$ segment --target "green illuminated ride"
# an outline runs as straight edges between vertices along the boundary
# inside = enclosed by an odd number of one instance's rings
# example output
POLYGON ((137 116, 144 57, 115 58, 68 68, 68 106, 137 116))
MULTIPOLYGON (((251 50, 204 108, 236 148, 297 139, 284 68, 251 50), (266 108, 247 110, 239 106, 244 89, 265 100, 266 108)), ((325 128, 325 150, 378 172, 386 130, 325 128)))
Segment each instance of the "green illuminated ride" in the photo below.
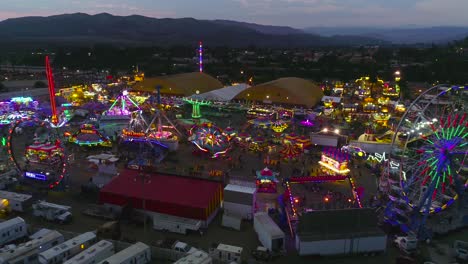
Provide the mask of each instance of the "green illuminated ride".
POLYGON ((202 117, 200 109, 200 106, 204 106, 211 105, 211 102, 209 101, 203 101, 195 100, 191 98, 184 98, 184 102, 188 103, 192 105, 192 113, 191 117, 195 119, 198 119, 202 117))

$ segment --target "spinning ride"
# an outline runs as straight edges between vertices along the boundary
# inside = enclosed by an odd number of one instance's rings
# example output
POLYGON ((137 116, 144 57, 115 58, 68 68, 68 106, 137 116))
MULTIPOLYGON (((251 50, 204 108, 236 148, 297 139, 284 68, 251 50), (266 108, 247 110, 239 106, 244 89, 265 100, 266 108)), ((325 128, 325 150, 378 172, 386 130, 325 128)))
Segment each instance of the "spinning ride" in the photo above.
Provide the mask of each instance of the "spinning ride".
POLYGON ((109 138, 103 135, 98 131, 94 125, 90 124, 83 124, 77 132, 69 137, 69 142, 76 144, 80 146, 95 146, 112 147, 112 143, 109 138))
POLYGON ((414 231, 422 240, 431 237, 425 227, 426 218, 431 214, 437 213, 449 207, 463 194, 468 185, 468 175, 462 169, 467 161, 468 151, 468 116, 468 99, 466 95, 467 87, 448 87, 436 86, 421 94, 412 104, 403 116, 393 137, 392 144, 392 151, 383 176, 384 184, 390 186, 388 196, 390 200, 386 210, 387 218, 400 225, 404 231, 414 231))
POLYGON ((142 111, 138 110, 131 114, 131 119, 129 123, 127 128, 122 129, 121 136, 122 142, 128 146, 137 145, 139 146, 139 153, 143 150, 146 154, 146 159, 151 159, 156 158, 157 162, 161 161, 164 157, 163 153, 168 147, 160 142, 157 138, 149 136, 149 132, 151 125, 148 125, 142 111))
POLYGON ((216 158, 225 154, 228 150, 230 146, 228 138, 221 129, 215 126, 211 123, 204 123, 200 125, 192 127, 190 131, 190 135, 189 140, 200 150, 211 155, 211 157, 216 158))
POLYGON ((30 181, 35 184, 52 189, 58 186, 67 175, 68 165, 64 147, 57 130, 52 127, 51 123, 37 119, 29 119, 27 120, 19 120, 12 126, 9 132, 8 143, 8 152, 11 160, 23 179, 30 181), (28 144, 28 133, 34 132, 35 137, 32 143, 28 144))

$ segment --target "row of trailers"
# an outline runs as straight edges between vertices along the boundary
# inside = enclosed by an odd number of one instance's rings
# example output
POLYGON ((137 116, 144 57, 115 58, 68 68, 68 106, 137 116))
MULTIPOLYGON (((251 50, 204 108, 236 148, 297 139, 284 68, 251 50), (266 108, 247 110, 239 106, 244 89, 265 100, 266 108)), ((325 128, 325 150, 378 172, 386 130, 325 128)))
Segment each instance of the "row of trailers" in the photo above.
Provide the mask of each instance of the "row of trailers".
POLYGON ((150 247, 143 243, 138 242, 116 253, 114 245, 112 242, 105 240, 98 241, 95 232, 86 232, 66 241, 63 235, 57 231, 46 229, 42 229, 27 238, 27 228, 26 224, 22 218, 18 217, 7 221, 0 223, 0 237, 8 237, 8 240, 2 240, 2 245, 7 245, 0 249, 0 264, 30 264, 34 263, 47 264, 57 264, 61 263, 70 264, 145 264, 151 262, 151 252, 150 247), (7 244, 26 239, 28 242, 17 244, 7 244))

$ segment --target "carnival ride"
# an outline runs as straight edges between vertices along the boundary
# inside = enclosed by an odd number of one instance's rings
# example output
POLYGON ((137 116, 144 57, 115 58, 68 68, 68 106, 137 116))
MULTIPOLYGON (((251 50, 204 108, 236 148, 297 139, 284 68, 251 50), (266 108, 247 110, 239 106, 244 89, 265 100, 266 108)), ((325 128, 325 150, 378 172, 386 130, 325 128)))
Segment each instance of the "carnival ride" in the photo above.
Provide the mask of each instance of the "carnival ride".
POLYGON ((108 110, 103 112, 99 119, 99 128, 104 134, 108 136, 112 136, 117 135, 121 133, 122 129, 127 128, 131 120, 131 116, 132 111, 136 110, 140 110, 139 106, 128 96, 128 93, 125 89, 120 96, 119 95, 108 110))
POLYGON ((277 119, 276 121, 271 124, 271 128, 274 132, 281 133, 288 128, 288 124, 284 121, 281 119, 277 119))
POLYGON ((130 116, 131 112, 134 110, 138 110, 140 109, 138 105, 128 96, 128 91, 124 90, 120 96, 118 96, 109 109, 102 114, 105 116, 130 116), (116 103, 120 102, 120 104, 116 103))
POLYGON ((149 139, 158 141, 169 149, 169 151, 176 151, 178 148, 179 138, 182 135, 175 125, 171 121, 165 114, 162 110, 156 110, 156 111, 150 123, 146 132, 149 139), (163 125, 163 118, 165 121, 166 125, 163 125))
POLYGON ((222 130, 211 123, 204 123, 197 126, 192 127, 189 132, 189 140, 201 151, 210 154, 211 158, 216 158, 222 156, 226 154, 230 147, 230 143, 227 137, 222 130))
POLYGON ((7 145, 10 158, 21 176, 25 180, 30 180, 37 184, 52 189, 58 186, 67 177, 68 163, 68 159, 59 133, 49 122, 40 120, 35 118, 24 120, 18 120, 10 128, 7 145), (32 143, 25 143, 29 140, 23 138, 33 131, 35 136, 32 143))
POLYGON ((78 131, 71 135, 69 135, 68 141, 72 143, 76 144, 80 146, 87 146, 91 147, 95 146, 112 147, 112 143, 110 139, 102 134, 98 130, 94 125, 90 124, 83 124, 78 131))
POLYGON ((121 145, 126 147, 129 152, 136 152, 134 159, 129 162, 129 168, 139 167, 142 163, 145 166, 151 166, 158 163, 163 160, 167 153, 168 147, 160 142, 158 139, 149 137, 150 124, 146 120, 142 111, 138 110, 130 114, 131 119, 126 128, 122 129, 121 134, 121 145))
POLYGON ((202 115, 200 109, 201 106, 207 106, 212 104, 212 102, 203 100, 199 100, 191 98, 184 98, 183 101, 191 105, 192 105, 192 112, 191 117, 194 119, 198 119, 202 117, 202 115))
POLYGON ((277 172, 273 172, 270 168, 266 167, 262 170, 260 170, 256 171, 256 180, 257 192, 272 193, 276 193, 277 191, 277 182, 278 184, 277 176, 280 174, 277 172))
MULTIPOLYGON (((468 151, 468 123, 467 116, 468 108, 467 87, 451 86, 453 87, 435 86, 420 95, 411 105, 403 116, 392 139, 392 151, 381 179, 380 186, 382 190, 386 190, 389 201, 386 207, 385 214, 386 221, 394 225, 399 225, 404 232, 413 233, 423 240, 431 238, 431 232, 426 226, 426 221, 429 215, 441 212, 449 207, 462 197, 468 185, 468 174, 462 170, 467 161, 468 151)), ((457 211, 463 207, 454 207, 453 210, 457 211)))

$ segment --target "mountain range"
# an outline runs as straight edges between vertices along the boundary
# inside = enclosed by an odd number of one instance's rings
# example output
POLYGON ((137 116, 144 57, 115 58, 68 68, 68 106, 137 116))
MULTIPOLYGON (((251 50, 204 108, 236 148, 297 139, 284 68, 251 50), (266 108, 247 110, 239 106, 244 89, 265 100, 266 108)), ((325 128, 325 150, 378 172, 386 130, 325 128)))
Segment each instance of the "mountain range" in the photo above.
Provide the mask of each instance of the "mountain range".
POLYGON ((77 13, 43 17, 27 17, 8 19, 0 22, 0 37, 4 43, 31 43, 36 45, 53 43, 54 44, 63 43, 77 45, 107 42, 132 45, 192 45, 200 40, 209 45, 215 46, 223 45, 235 47, 243 47, 251 45, 267 47, 287 47, 365 45, 383 44, 383 41, 371 37, 349 36, 330 36, 324 37, 288 27, 266 26, 248 23, 223 20, 198 20, 191 18, 183 18, 173 19, 169 18, 159 19, 136 15, 128 16, 116 16, 105 13, 94 15, 77 13))
POLYGON ((201 40, 207 45, 216 46, 246 47, 252 45, 262 47, 309 47, 332 46, 381 45, 392 44, 445 43, 468 36, 468 27, 392 28, 312 27, 301 29, 284 26, 272 26, 226 20, 199 20, 191 18, 167 18, 159 19, 136 15, 128 16, 116 16, 105 13, 90 15, 82 13, 75 13, 43 17, 27 17, 8 19, 0 22, 0 45, 26 46, 73 45, 86 45, 100 43, 113 43, 121 45, 156 45, 160 46, 181 45, 192 45, 201 40))
POLYGON ((313 34, 317 34, 323 36, 349 35, 352 36, 365 36, 379 39, 396 44, 428 44, 432 43, 441 44, 447 43, 456 40, 462 39, 468 36, 468 27, 447 26, 433 27, 419 27, 409 26, 411 27, 389 28, 354 27, 310 27, 302 30, 305 32, 313 34))

